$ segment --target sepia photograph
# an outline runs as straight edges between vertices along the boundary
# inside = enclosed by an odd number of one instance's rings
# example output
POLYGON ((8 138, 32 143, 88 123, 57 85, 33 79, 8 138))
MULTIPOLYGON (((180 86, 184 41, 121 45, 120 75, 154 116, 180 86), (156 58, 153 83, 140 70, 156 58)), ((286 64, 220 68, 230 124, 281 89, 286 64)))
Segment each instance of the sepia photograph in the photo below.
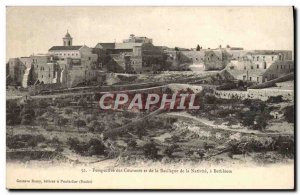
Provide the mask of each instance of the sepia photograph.
POLYGON ((7 189, 144 189, 154 190, 199 189, 236 189, 245 190, 264 189, 295 190, 295 107, 294 6, 247 7, 151 6, 115 6, 6 6, 6 16, 6 185, 7 189))

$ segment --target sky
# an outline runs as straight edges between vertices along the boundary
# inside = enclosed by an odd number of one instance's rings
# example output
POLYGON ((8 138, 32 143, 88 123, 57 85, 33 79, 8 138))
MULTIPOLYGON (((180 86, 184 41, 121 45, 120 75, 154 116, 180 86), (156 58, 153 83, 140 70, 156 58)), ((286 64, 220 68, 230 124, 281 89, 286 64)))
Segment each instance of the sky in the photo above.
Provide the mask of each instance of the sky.
POLYGON ((294 40, 293 35, 293 11, 292 7, 6 7, 6 59, 13 57, 29 56, 34 53, 46 53, 51 46, 58 45, 62 45, 62 38, 68 30, 73 38, 73 45, 86 45, 93 48, 98 42, 122 42, 122 40, 128 38, 130 34, 152 38, 154 45, 173 47, 195 48, 198 44, 204 48, 215 48, 222 44, 223 48, 227 45, 234 47, 242 47, 245 49, 276 49, 293 50, 293 44, 294 40))

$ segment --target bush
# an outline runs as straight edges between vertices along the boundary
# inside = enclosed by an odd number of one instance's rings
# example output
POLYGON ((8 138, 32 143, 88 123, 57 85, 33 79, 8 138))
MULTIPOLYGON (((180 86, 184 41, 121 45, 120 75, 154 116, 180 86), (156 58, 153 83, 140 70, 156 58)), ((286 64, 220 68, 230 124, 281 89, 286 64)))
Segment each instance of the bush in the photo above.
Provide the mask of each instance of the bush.
POLYGON ((272 96, 268 98, 267 102, 272 103, 280 103, 284 101, 283 98, 283 96, 281 95, 277 96, 272 96))
POLYGON ((69 100, 58 99, 56 103, 56 106, 59 108, 66 107, 70 105, 70 104, 69 100))
POLYGON ((105 154, 105 150, 106 148, 102 141, 98 139, 92 138, 88 143, 89 150, 88 154, 91 155, 101 155, 105 154))
POLYGON ((74 126, 76 126, 79 131, 79 127, 81 127, 86 126, 86 122, 84 120, 78 119, 80 120, 75 120, 74 122, 74 126))
POLYGON ((179 146, 175 144, 173 144, 169 146, 165 149, 164 154, 168 156, 168 157, 172 157, 173 153, 179 148, 179 146))
POLYGON ((78 138, 71 138, 73 137, 67 139, 67 146, 68 144, 71 150, 75 150, 76 151, 78 147, 79 143, 80 145, 80 140, 79 142, 78 138))
POLYGON ((46 140, 44 136, 42 135, 36 135, 22 134, 18 134, 20 135, 11 136, 7 136, 7 142, 6 140, 7 147, 17 149, 15 148, 20 148, 35 147, 40 143, 44 142, 46 140))
POLYGON ((218 98, 214 97, 216 96, 210 95, 205 95, 204 98, 204 103, 209 104, 217 104, 218 102, 218 98))
POLYGON ((61 130, 61 127, 66 125, 68 123, 68 119, 64 118, 60 118, 62 117, 59 118, 55 120, 55 124, 59 126, 61 130))
POLYGON ((24 125, 28 125, 32 124, 35 116, 35 113, 33 109, 30 105, 25 105, 27 106, 24 106, 20 114, 21 118, 21 124, 24 125))
POLYGON ((69 145, 70 149, 75 151, 75 152, 80 154, 83 155, 101 155, 106 154, 106 148, 102 141, 98 139, 93 138, 87 143, 81 142, 76 138, 68 138, 67 143, 69 145))
POLYGON ((294 106, 287 106, 284 110, 284 116, 287 122, 292 123, 294 123, 294 106))
POLYGON ((48 101, 41 99, 40 99, 37 104, 38 107, 41 108, 47 108, 49 105, 48 101))
POLYGON ((287 156, 293 157, 294 155, 295 150, 294 145, 294 139, 290 137, 286 137, 280 136, 276 139, 274 146, 276 148, 273 148, 281 154, 287 156))
POLYGON ((144 145, 143 148, 144 154, 146 158, 153 159, 157 159, 158 157, 158 148, 157 148, 155 143, 152 140, 151 142, 144 145))
POLYGON ((255 119, 255 123, 253 127, 254 129, 262 131, 266 127, 268 123, 267 122, 269 118, 267 115, 263 114, 260 114, 256 116, 255 119))
POLYGON ((136 148, 137 144, 138 143, 134 140, 130 140, 127 145, 128 147, 128 148, 132 149, 136 148))
POLYGON ((73 113, 73 110, 69 108, 66 108, 65 110, 65 114, 69 115, 73 113))
POLYGON ((221 109, 223 110, 218 110, 216 114, 217 116, 218 117, 223 118, 229 116, 231 114, 237 113, 236 112, 236 111, 232 109, 228 110, 230 109, 224 109, 226 110, 221 109))

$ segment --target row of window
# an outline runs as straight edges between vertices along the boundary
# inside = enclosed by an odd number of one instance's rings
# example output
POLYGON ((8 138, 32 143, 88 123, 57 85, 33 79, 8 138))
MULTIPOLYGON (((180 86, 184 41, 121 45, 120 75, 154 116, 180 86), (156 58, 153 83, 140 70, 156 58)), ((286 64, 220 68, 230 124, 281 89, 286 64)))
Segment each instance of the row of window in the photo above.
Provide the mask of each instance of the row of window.
MULTIPOLYGON (((259 64, 257 64, 256 67, 258 70, 260 68, 259 64)), ((265 63, 263 68, 266 69, 267 68, 266 63, 265 63)), ((254 69, 254 67, 255 66, 251 65, 251 69, 254 69)), ((244 68, 245 71, 247 69, 245 65, 244 68)))
MULTIPOLYGON (((285 66, 284 65, 280 65, 280 69, 285 69, 285 66)), ((290 71, 291 68, 289 64, 288 68, 290 71)), ((279 65, 277 65, 277 69, 279 69, 279 65)))
POLYGON ((63 53, 55 53, 55 55, 66 56, 78 56, 78 53, 70 53, 72 54, 68 53, 69 54, 63 53))
MULTIPOLYGON (((198 58, 195 58, 196 61, 198 61, 198 58)), ((203 58, 201 58, 201 61, 203 61, 203 58)), ((189 58, 192 60, 193 60, 193 58, 189 58)))
MULTIPOLYGON (((250 75, 249 80, 250 81, 252 81, 253 80, 254 82, 254 77, 251 77, 250 75)), ((246 76, 245 74, 243 77, 244 82, 245 81, 247 77, 246 76)), ((257 76, 256 81, 259 82, 259 77, 258 78, 257 76)))
MULTIPOLYGON (((256 58, 256 61, 259 61, 259 57, 261 56, 255 56, 257 57, 253 56, 253 60, 254 62, 256 58)), ((271 57, 272 61, 274 61, 274 56, 271 57)), ((281 60, 281 55, 279 55, 279 60, 281 60)), ((264 59, 262 60, 265 60, 265 56, 261 57, 264 59)), ((238 58, 239 60, 239 57, 238 58)))
MULTIPOLYGON (((49 76, 48 74, 49 78, 51 77, 50 73, 49 76)), ((43 78, 43 75, 41 75, 41 78, 43 78)))

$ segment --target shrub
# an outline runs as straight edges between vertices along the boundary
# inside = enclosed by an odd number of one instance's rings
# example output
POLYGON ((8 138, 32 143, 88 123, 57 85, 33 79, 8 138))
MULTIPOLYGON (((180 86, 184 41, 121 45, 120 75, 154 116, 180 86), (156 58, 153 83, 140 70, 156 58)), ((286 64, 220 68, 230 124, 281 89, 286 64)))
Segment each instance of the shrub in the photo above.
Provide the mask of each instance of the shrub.
POLYGON ((256 114, 254 111, 246 111, 245 113, 241 113, 240 116, 240 117, 242 121, 241 121, 244 126, 252 126, 254 123, 255 118, 256 114))
POLYGON ((260 114, 256 116, 255 119, 255 123, 253 127, 255 129, 262 131, 266 127, 268 123, 267 124, 268 118, 268 116, 264 114, 260 114))
POLYGON ((287 106, 284 110, 284 116, 287 122, 292 123, 294 123, 294 106, 287 106))
POLYGON ((38 101, 38 105, 36 105, 40 108, 47 108, 49 105, 48 101, 41 99, 38 101))
POLYGON ((172 157, 173 153, 179 148, 179 146, 175 144, 173 144, 169 146, 165 149, 164 154, 168 156, 168 157, 172 157))
POLYGON ((20 114, 21 118, 21 124, 24 125, 28 125, 32 124, 35 116, 35 112, 34 111, 30 105, 25 105, 27 106, 24 106, 20 114))
POLYGON ((281 95, 277 96, 270 96, 267 101, 267 102, 272 103, 280 103, 284 101, 283 98, 283 96, 281 95))
POLYGON ((144 154, 146 158, 153 159, 157 159, 158 157, 158 148, 157 148, 155 143, 152 140, 151 142, 144 145, 143 148, 144 154))
POLYGON ((67 143, 69 146, 71 150, 77 148, 78 144, 79 146, 80 140, 79 142, 78 138, 71 138, 73 137, 67 139, 67 143))
POLYGON ((95 132, 100 133, 104 131, 105 129, 105 125, 100 123, 101 122, 99 122, 95 120, 96 121, 91 121, 89 125, 89 131, 91 132, 95 132))
POLYGON ((130 148, 132 149, 136 148, 137 144, 138 143, 134 140, 130 140, 127 145, 129 149, 130 148))
POLYGON ((55 124, 59 126, 61 130, 61 127, 66 125, 68 123, 68 119, 64 118, 59 118, 55 120, 55 124))
POLYGON ((86 125, 86 122, 84 120, 78 119, 80 120, 75 120, 74 122, 74 126, 76 126, 79 131, 79 127, 82 127, 86 125))
POLYGON ((295 150, 294 145, 294 139, 290 137, 286 137, 280 136, 276 139, 274 146, 276 148, 273 148, 281 154, 287 156, 293 157, 294 155, 295 150))
POLYGON ((22 148, 31 147, 35 147, 40 143, 44 142, 46 140, 44 136, 42 135, 36 135, 22 134, 18 134, 20 135, 11 136, 7 136, 7 143, 6 141, 7 147, 12 148, 22 148))
POLYGON ((73 110, 69 108, 66 108, 65 110, 65 114, 69 115, 73 113, 73 110))
POLYGON ((88 151, 89 155, 101 155, 105 154, 105 150, 106 148, 102 141, 98 139, 93 138, 88 142, 89 152, 88 151))
POLYGON ((81 142, 76 138, 68 138, 67 144, 69 145, 71 150, 73 150, 77 153, 81 154, 82 155, 101 155, 106 154, 106 148, 102 141, 98 139, 93 138, 88 141, 90 142, 84 143, 86 142, 81 142))
POLYGON ((171 139, 169 140, 172 142, 179 142, 180 141, 180 137, 175 135, 172 135, 171 139))
POLYGON ((218 102, 218 98, 214 97, 216 96, 210 95, 205 95, 204 98, 204 102, 207 104, 217 104, 218 102))

